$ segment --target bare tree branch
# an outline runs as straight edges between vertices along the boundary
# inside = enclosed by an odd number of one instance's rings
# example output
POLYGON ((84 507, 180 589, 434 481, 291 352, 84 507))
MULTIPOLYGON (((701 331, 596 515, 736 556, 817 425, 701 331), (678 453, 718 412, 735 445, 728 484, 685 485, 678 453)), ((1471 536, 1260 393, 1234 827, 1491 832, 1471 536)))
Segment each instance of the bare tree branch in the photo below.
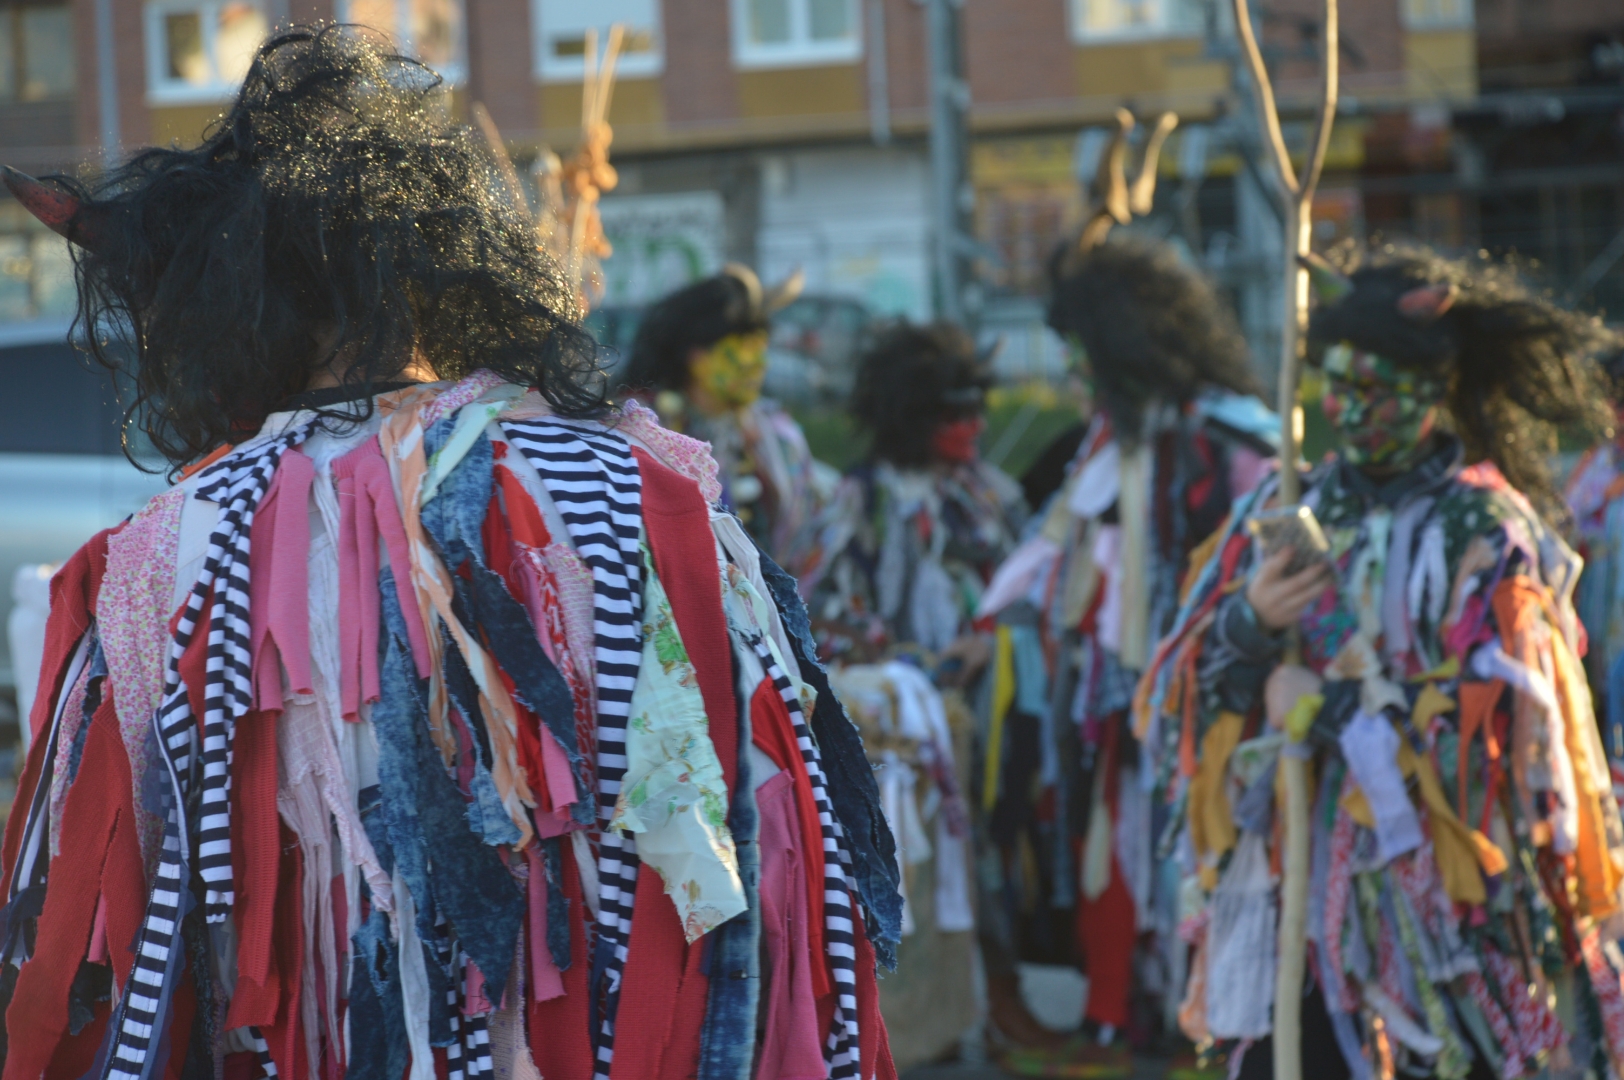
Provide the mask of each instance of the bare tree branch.
POLYGON ((1311 202, 1321 176, 1337 109, 1339 89, 1339 23, 1338 0, 1325 0, 1326 9, 1323 24, 1321 101, 1315 136, 1306 170, 1298 196, 1311 202))
POLYGON ((1232 0, 1237 32, 1243 46, 1243 51, 1254 87, 1261 122, 1281 180, 1289 198, 1296 198, 1299 192, 1297 179, 1282 132, 1272 84, 1265 66, 1251 21, 1248 0, 1232 0))

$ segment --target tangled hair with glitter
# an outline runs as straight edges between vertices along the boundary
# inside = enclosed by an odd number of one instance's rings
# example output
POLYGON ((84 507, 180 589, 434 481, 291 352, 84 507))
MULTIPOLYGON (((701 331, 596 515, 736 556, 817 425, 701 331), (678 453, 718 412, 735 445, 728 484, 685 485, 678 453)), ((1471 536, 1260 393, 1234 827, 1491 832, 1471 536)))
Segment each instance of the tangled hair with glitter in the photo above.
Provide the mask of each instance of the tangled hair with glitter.
POLYGON ((1209 388, 1225 388, 1242 394, 1260 394, 1261 388, 1234 316, 1207 278, 1166 244, 1118 232, 1094 248, 1080 253, 1072 242, 1058 248, 1049 261, 1050 298, 1046 322, 1058 335, 1075 340, 1086 352, 1097 395, 1118 434, 1131 440, 1139 432, 1145 406, 1154 400, 1187 403, 1209 388))
POLYGON ((1362 258, 1350 245, 1330 253, 1347 274, 1352 287, 1340 300, 1319 306, 1310 321, 1309 359, 1320 363, 1327 347, 1342 341, 1446 382, 1445 422, 1462 439, 1468 463, 1488 460, 1550 520, 1561 526, 1568 518, 1548 466, 1562 433, 1591 437, 1608 432, 1613 421, 1599 358, 1618 342, 1597 318, 1566 310, 1531 288, 1517 262, 1479 256, 1451 260, 1425 247, 1388 244, 1362 258), (1402 312, 1400 298, 1429 286, 1443 288, 1452 298, 1443 314, 1431 318, 1402 312))
POLYGON ((979 352, 970 336, 958 326, 943 322, 921 325, 899 320, 879 330, 859 360, 849 411, 857 422, 872 435, 871 459, 905 467, 921 467, 931 462, 931 438, 941 422, 981 413, 992 379, 987 356, 979 352))
POLYGON ((624 387, 636 391, 685 390, 689 381, 689 360, 694 349, 707 349, 727 336, 765 331, 770 323, 757 288, 730 268, 673 292, 650 306, 643 314, 621 378, 624 387))
POLYGON ((541 392, 562 414, 593 415, 604 407, 596 344, 580 326, 576 302, 555 262, 539 250, 523 211, 506 197, 488 147, 469 129, 448 119, 438 77, 419 63, 388 52, 352 27, 293 28, 261 46, 234 102, 195 148, 148 148, 93 179, 51 178, 80 198, 77 327, 96 361, 127 377, 136 390, 125 424, 139 424, 165 459, 178 466, 255 432, 269 413, 327 369, 359 392, 397 376, 415 361, 445 379, 484 368, 541 392))

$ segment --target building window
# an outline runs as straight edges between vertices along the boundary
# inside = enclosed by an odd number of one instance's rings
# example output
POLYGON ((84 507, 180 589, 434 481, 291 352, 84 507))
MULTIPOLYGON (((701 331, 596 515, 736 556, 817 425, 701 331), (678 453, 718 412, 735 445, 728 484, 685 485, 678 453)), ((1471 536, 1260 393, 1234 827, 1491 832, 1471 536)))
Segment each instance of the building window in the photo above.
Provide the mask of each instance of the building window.
POLYGON ((858 0, 733 0, 734 56, 739 66, 747 68, 850 62, 861 56, 861 45, 858 0))
POLYGON ((259 5, 241 0, 158 0, 147 5, 148 85, 150 99, 157 104, 201 103, 226 99, 236 92, 268 30, 267 20, 259 5))
POLYGON ((460 84, 466 76, 466 27, 462 0, 340 0, 339 7, 342 21, 358 24, 383 33, 403 53, 421 61, 440 75, 448 86, 460 84))
POLYGON ((616 74, 627 77, 657 76, 663 66, 659 0, 533 0, 533 25, 535 29, 535 74, 544 81, 577 82, 582 79, 587 29, 597 29, 600 56, 612 24, 622 24, 625 28, 616 74))
POLYGON ((75 88, 75 63, 70 9, 65 5, 0 7, 0 102, 9 101, 35 102, 73 97, 75 88))
POLYGON ((1073 36, 1077 41, 1085 43, 1201 34, 1203 27, 1202 0, 1072 0, 1071 7, 1073 36))
POLYGON ((1469 28, 1474 24, 1473 0, 1403 0, 1402 9, 1405 28, 1423 30, 1434 29, 1469 28))
POLYGON ((0 326, 47 319, 66 320, 74 314, 77 299, 71 255, 66 241, 48 230, 14 201, 0 202, 0 326))

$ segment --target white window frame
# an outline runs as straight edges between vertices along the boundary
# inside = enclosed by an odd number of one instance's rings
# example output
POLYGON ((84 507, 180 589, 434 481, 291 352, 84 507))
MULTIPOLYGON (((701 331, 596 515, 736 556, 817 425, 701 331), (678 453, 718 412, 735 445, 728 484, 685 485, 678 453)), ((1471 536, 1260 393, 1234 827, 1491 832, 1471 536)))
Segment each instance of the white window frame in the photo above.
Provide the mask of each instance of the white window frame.
POLYGON ((1453 17, 1413 17, 1409 0, 1402 0, 1399 9, 1402 27, 1407 30, 1429 31, 1433 30, 1472 29, 1475 25, 1475 7, 1474 0, 1460 0, 1461 13, 1453 17))
MULTIPOLYGON (((467 56, 468 38, 467 0, 456 0, 462 12, 462 28, 460 55, 452 63, 430 68, 442 78, 442 88, 456 88, 466 82, 468 62, 467 56)), ((394 0, 396 25, 394 30, 387 35, 403 56, 416 57, 415 45, 408 32, 411 22, 411 0, 394 0)), ((337 0, 335 5, 340 23, 349 23, 349 0, 337 0)))
MULTIPOLYGON (((217 78, 214 82, 198 85, 168 78, 164 16, 171 14, 193 12, 199 13, 205 53, 213 56, 218 26, 218 17, 210 18, 210 13, 224 4, 227 0, 147 0, 143 14, 147 75, 147 95, 149 103, 156 105, 206 104, 231 99, 241 84, 217 78)), ((258 0, 249 1, 265 15, 265 5, 258 0)))
MULTIPOLYGON (((533 32, 533 74, 540 81, 552 83, 579 83, 584 76, 585 64, 582 57, 562 59, 552 54, 550 29, 542 9, 547 0, 531 0, 531 20, 533 32)), ((663 70, 663 5, 660 0, 650 0, 653 21, 651 25, 636 28, 650 31, 653 36, 653 48, 647 52, 635 53, 622 52, 617 60, 616 77, 641 78, 659 76, 663 70)), ((595 10, 592 23, 598 31, 600 57, 606 44, 610 26, 617 20, 611 17, 598 17, 595 10)), ((597 9, 599 5, 592 3, 590 7, 597 9)))
POLYGON ((1080 45, 1106 44, 1179 38, 1201 37, 1204 29, 1199 25, 1181 25, 1175 21, 1175 12, 1180 0, 1151 0, 1159 10, 1160 18, 1152 24, 1106 31, 1092 31, 1085 26, 1086 0, 1069 0, 1067 7, 1070 34, 1073 42, 1080 45))
POLYGON ((852 37, 840 40, 819 42, 811 39, 807 0, 789 0, 792 39, 784 44, 764 45, 750 42, 747 33, 749 0, 730 0, 734 65, 743 70, 831 65, 857 62, 863 55, 864 10, 867 0, 846 0, 851 8, 852 37))

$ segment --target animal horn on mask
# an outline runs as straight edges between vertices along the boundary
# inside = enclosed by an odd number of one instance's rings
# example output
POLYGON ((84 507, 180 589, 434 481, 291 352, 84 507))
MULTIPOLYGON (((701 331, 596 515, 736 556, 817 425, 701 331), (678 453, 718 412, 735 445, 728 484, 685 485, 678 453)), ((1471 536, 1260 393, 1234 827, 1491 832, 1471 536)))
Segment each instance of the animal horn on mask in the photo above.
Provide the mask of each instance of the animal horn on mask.
POLYGON ((1300 265, 1307 271, 1316 296, 1323 303, 1329 305, 1339 302, 1354 290, 1352 279, 1320 255, 1311 252, 1298 257, 1300 265))
POLYGON ((722 267, 722 274, 732 277, 741 283, 745 289, 750 312, 761 312, 763 308, 763 289, 758 275, 749 267, 741 263, 729 262, 722 267))
POLYGON ((790 275, 773 287, 765 291, 762 302, 765 312, 769 314, 782 309, 799 297, 804 289, 806 276, 803 268, 797 267, 790 275))
POLYGON ((1178 123, 1177 116, 1169 111, 1160 115, 1147 140, 1139 170, 1131 184, 1126 177, 1127 138, 1137 124, 1128 109, 1118 109, 1116 115, 1117 130, 1101 157, 1095 184, 1103 199, 1085 225, 1075 250, 1078 255, 1085 254, 1101 243, 1114 226, 1128 224, 1134 217, 1148 214, 1152 206, 1160 154, 1165 140, 1178 123))
POLYGON ((95 232, 85 207, 79 198, 64 190, 42 182, 9 166, 0 166, 0 180, 23 207, 53 231, 81 247, 90 248, 94 246, 95 232))
POLYGON ((1398 311, 1408 320, 1423 324, 1433 322, 1450 310, 1459 295, 1459 288, 1451 283, 1439 283, 1417 287, 1402 294, 1397 301, 1398 311))

